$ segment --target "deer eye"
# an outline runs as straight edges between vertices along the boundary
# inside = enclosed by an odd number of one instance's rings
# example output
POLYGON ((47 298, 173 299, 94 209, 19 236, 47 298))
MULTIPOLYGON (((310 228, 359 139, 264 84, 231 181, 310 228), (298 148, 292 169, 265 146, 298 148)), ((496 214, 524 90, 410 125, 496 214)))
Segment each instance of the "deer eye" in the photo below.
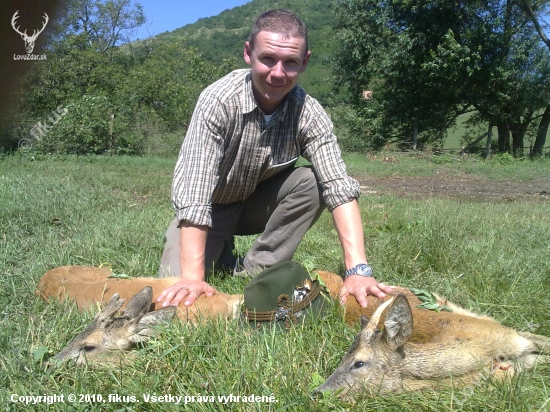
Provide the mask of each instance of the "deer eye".
POLYGON ((364 366, 365 364, 365 363, 361 361, 358 361, 353 364, 353 368, 358 369, 364 366))
POLYGON ((96 346, 90 345, 87 344, 82 347, 82 350, 85 352, 90 352, 96 349, 96 346))

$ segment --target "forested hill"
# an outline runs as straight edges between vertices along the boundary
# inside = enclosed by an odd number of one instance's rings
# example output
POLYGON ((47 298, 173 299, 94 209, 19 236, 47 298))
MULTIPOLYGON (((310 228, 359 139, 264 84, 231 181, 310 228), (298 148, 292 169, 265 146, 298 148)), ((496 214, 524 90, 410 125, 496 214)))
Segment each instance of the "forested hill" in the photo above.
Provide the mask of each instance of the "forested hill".
POLYGON ((308 68, 300 78, 300 84, 313 96, 325 104, 329 104, 332 96, 332 53, 334 49, 333 34, 331 25, 334 20, 333 12, 330 3, 325 0, 254 0, 241 6, 223 12, 216 16, 202 19, 173 31, 159 35, 164 38, 185 39, 187 45, 196 48, 207 60, 217 63, 228 58, 235 57, 244 64, 242 57, 244 43, 248 36, 252 25, 256 17, 263 12, 272 9, 280 8, 292 10, 304 20, 308 26, 309 44, 312 55, 308 68))

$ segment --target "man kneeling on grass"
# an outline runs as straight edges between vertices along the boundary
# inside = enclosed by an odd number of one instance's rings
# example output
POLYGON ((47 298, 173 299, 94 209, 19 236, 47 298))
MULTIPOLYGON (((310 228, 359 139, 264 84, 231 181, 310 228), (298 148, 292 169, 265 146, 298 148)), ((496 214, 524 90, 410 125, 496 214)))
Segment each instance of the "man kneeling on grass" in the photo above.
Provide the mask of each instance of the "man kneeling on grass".
POLYGON ((307 29, 303 21, 289 10, 271 10, 259 16, 244 47, 244 58, 250 69, 236 70, 209 86, 201 93, 179 155, 174 174, 172 197, 177 217, 168 227, 159 276, 176 276, 182 279, 164 291, 157 300, 164 305, 191 305, 200 294, 211 296, 216 292, 206 281, 206 271, 216 267, 232 267, 236 276, 253 275, 279 262, 290 260, 307 230, 313 225, 325 207, 331 212, 344 254, 347 271, 340 295, 343 302, 351 293, 362 306, 366 306, 366 296, 370 294, 381 298, 391 291, 389 287, 375 280, 365 254, 361 219, 357 199, 360 194, 359 184, 347 175, 330 119, 318 102, 297 85, 298 76, 306 69, 310 55, 307 40, 307 29), (232 260, 233 235, 248 235, 261 233, 244 259, 232 260), (313 167, 294 167, 299 155, 309 160, 313 167))

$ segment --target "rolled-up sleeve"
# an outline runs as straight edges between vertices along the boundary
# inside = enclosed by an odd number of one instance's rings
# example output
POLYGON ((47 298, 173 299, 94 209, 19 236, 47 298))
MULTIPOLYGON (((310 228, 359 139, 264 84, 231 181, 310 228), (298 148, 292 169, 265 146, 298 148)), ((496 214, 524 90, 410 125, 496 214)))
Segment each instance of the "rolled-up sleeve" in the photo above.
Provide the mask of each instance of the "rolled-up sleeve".
POLYGON ((308 112, 305 124, 302 130, 302 138, 305 145, 302 155, 312 163, 323 190, 323 196, 327 207, 330 212, 338 206, 359 198, 361 191, 357 181, 348 176, 335 135, 334 136, 332 122, 324 110, 314 98, 308 102, 308 112))
POLYGON ((215 104, 215 98, 203 92, 198 101, 176 163, 172 187, 172 202, 179 222, 185 221, 191 224, 212 227, 212 195, 218 180, 218 170, 221 157, 223 153, 223 127, 224 121, 222 112, 219 104, 215 104))

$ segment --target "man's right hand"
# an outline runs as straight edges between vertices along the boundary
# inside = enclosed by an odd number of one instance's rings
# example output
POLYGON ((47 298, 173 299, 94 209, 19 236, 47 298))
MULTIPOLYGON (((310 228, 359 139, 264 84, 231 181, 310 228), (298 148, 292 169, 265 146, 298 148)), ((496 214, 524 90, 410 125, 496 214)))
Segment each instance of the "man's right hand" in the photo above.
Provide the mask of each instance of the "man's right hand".
POLYGON ((170 305, 177 307, 185 298, 184 306, 190 306, 200 295, 204 294, 209 297, 215 294, 216 290, 206 282, 201 280, 188 280, 182 279, 162 292, 156 300, 162 304, 163 308, 170 305))

